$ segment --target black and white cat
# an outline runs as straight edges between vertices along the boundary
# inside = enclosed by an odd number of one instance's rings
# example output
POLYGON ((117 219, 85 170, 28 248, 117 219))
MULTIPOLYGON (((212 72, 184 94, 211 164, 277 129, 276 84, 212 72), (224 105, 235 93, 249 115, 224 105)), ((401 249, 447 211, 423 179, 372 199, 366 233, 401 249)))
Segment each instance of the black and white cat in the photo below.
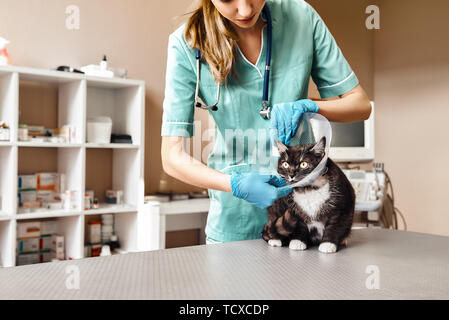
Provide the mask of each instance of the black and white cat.
MULTIPOLYGON (((319 251, 326 253, 333 253, 337 251, 340 245, 346 245, 346 240, 350 233, 353 220, 355 201, 355 191, 344 173, 332 160, 328 158, 325 170, 310 186, 294 188, 292 193, 285 197, 277 200, 268 210, 269 221, 265 226, 262 233, 263 238, 271 246, 277 247, 289 245, 291 250, 304 250, 308 247, 319 244, 319 251)), ((320 162, 325 155, 326 138, 324 136, 320 141, 314 144, 289 147, 276 140, 280 155, 278 163, 278 172, 289 184, 299 181, 309 174, 320 162)))

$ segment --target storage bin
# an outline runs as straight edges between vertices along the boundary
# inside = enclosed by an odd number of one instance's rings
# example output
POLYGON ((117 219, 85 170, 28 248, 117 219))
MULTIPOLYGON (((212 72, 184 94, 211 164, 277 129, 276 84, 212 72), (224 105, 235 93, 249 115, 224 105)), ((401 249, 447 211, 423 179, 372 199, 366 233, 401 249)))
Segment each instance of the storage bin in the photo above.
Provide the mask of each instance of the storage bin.
POLYGON ((112 119, 108 117, 97 117, 88 119, 87 124, 87 143, 97 143, 106 144, 110 143, 111 139, 112 123, 112 119))

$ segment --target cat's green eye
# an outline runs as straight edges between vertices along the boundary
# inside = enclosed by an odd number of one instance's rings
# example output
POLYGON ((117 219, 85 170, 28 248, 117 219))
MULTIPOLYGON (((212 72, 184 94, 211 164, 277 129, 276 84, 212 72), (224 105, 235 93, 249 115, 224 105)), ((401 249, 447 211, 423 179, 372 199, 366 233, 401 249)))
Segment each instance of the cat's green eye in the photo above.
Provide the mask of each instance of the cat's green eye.
POLYGON ((283 162, 282 165, 282 167, 286 169, 289 168, 289 164, 287 162, 283 162))
POLYGON ((306 162, 301 162, 300 164, 300 168, 304 169, 308 167, 308 163, 306 162))

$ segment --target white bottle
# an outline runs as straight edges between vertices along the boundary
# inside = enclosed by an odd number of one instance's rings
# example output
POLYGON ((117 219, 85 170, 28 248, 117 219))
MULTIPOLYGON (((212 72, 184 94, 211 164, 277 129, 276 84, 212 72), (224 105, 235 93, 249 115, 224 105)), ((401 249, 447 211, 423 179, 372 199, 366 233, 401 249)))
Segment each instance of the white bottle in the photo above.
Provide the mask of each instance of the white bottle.
POLYGON ((108 65, 106 56, 105 54, 103 59, 100 63, 100 70, 103 71, 107 71, 108 65))

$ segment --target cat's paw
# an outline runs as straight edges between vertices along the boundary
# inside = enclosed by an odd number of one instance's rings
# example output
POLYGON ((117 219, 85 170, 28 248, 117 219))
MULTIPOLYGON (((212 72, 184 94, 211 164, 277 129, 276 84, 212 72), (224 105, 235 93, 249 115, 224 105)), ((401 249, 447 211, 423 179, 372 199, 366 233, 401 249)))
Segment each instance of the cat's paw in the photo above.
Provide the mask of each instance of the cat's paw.
POLYGON ((327 253, 335 253, 337 251, 337 247, 334 243, 328 242, 324 242, 320 244, 318 249, 319 249, 320 252, 327 253))
POLYGON ((282 243, 281 240, 275 239, 271 239, 268 241, 268 245, 269 245, 273 247, 282 247, 282 243))
POLYGON ((307 249, 307 245, 303 242, 299 240, 296 239, 292 239, 289 244, 289 248, 292 250, 303 250, 307 249))

